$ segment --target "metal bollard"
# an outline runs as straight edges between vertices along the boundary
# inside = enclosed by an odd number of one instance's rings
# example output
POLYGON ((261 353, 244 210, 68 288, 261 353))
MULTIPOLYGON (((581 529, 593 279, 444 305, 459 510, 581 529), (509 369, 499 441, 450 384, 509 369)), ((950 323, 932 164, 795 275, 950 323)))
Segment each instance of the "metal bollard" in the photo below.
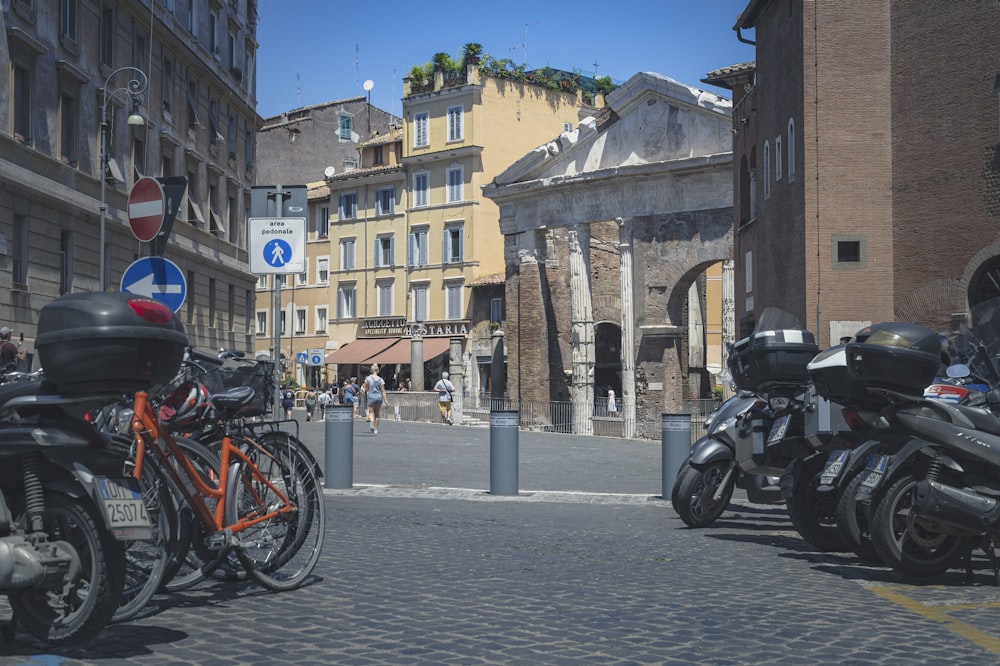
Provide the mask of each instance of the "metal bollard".
POLYGON ((340 489, 349 489, 353 487, 353 407, 349 405, 332 405, 327 408, 325 424, 325 442, 324 479, 326 487, 340 489))
POLYGON ((690 414, 661 414, 661 483, 662 499, 670 499, 674 483, 678 473, 690 453, 691 441, 691 431, 690 414))
POLYGON ((518 456, 519 412, 515 411, 490 411, 490 493, 494 495, 518 495, 518 456))

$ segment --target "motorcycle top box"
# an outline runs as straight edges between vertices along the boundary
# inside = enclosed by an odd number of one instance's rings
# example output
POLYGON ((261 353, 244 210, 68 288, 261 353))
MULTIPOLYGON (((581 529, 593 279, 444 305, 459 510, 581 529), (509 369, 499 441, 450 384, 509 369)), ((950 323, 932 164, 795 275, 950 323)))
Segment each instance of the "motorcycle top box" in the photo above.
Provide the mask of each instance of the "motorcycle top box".
POLYGON ((169 308, 152 299, 125 293, 107 292, 69 294, 46 304, 39 313, 36 347, 46 378, 58 387, 59 392, 68 394, 102 392, 127 393, 146 389, 171 380, 179 369, 188 340, 182 325, 169 308))
POLYGON ((798 329, 765 330, 736 342, 730 352, 728 364, 734 382, 739 389, 763 392, 782 385, 801 385, 810 382, 806 364, 819 352, 812 332, 798 329))
POLYGON ((862 378, 851 375, 847 366, 846 344, 841 344, 818 353, 807 366, 810 377, 818 395, 834 403, 859 409, 879 410, 888 404, 888 398, 870 392, 862 378))
POLYGON ((891 322, 872 326, 870 334, 864 342, 851 342, 846 345, 847 367, 851 376, 863 382, 866 387, 885 389, 908 395, 921 396, 925 388, 934 381, 941 367, 940 340, 938 334, 930 329, 916 324, 891 322))

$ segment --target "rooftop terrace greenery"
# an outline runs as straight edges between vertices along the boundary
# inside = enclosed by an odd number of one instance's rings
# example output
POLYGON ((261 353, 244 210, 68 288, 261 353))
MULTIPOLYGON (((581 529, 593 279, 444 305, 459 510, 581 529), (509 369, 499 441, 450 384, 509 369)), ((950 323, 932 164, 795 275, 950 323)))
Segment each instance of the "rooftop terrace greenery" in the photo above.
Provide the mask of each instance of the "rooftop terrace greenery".
POLYGON ((548 67, 529 70, 524 64, 518 65, 508 58, 497 58, 489 54, 483 54, 482 44, 468 42, 462 49, 461 58, 455 58, 444 52, 435 53, 430 62, 413 66, 408 74, 412 92, 423 92, 432 88, 435 72, 442 71, 445 87, 466 83, 466 74, 468 65, 477 65, 482 75, 534 84, 553 90, 568 92, 583 91, 585 101, 592 102, 596 92, 605 95, 616 87, 609 76, 590 77, 578 72, 569 72, 548 67))

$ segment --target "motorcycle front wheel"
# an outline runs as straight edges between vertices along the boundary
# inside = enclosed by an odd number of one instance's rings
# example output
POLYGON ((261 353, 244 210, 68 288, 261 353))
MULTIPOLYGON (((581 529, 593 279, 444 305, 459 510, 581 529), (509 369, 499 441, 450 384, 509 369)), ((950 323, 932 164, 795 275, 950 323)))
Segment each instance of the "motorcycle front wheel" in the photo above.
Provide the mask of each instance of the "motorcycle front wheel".
POLYGON ((729 474, 731 463, 723 460, 700 469, 685 465, 675 484, 676 499, 673 504, 675 510, 684 523, 693 528, 699 528, 708 526, 715 522, 728 506, 734 490, 737 471, 729 474))
POLYGON ((125 564, 124 549, 107 530, 98 527, 102 523, 94 506, 87 500, 75 500, 60 494, 45 494, 44 529, 50 543, 57 543, 71 554, 74 560, 61 580, 41 588, 18 591, 8 595, 17 622, 33 635, 51 645, 65 645, 82 642, 94 637, 110 622, 122 598, 125 564))
POLYGON ((795 469, 792 496, 786 500, 787 511, 793 526, 804 540, 819 550, 826 552, 837 552, 851 550, 838 530, 836 520, 836 494, 832 492, 820 493, 818 489, 821 475, 826 463, 827 455, 815 455, 798 463, 795 469))
POLYGON ((934 576, 956 566, 973 545, 968 538, 944 534, 928 529, 915 519, 911 510, 917 485, 922 478, 909 474, 904 474, 898 478, 882 493, 871 501, 876 502, 871 521, 871 536, 872 544, 884 563, 903 574, 918 577, 934 576))

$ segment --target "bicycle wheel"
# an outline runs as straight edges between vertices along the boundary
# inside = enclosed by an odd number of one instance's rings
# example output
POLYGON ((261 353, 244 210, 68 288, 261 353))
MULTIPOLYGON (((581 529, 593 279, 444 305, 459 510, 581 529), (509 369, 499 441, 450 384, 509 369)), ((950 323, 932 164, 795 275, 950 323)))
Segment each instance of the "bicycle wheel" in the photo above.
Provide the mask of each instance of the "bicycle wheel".
MULTIPOLYGON (((205 541, 209 534, 209 530, 182 497, 183 504, 179 512, 179 543, 174 555, 167 564, 161 589, 167 592, 179 592, 190 588, 199 583, 225 563, 229 554, 229 548, 209 549, 205 541)), ((206 485, 213 486, 219 482, 219 457, 215 452, 196 441, 175 435, 174 439, 191 462, 206 485)), ((213 511, 216 501, 209 498, 203 498, 209 509, 213 511)))
POLYGON ((311 574, 320 556, 325 532, 325 514, 322 488, 312 459, 303 449, 304 445, 288 433, 274 432, 255 440, 257 445, 244 441, 243 448, 259 473, 244 463, 240 465, 227 492, 227 524, 266 513, 283 504, 278 495, 264 483, 265 479, 286 496, 296 509, 260 522, 238 533, 241 544, 236 551, 246 570, 262 585, 277 592, 299 587, 311 574))
MULTIPOLYGON (((154 456, 146 456, 140 477, 140 485, 147 514, 153 529, 151 540, 123 541, 125 556, 125 583, 120 604, 113 617, 115 623, 135 618, 159 589, 168 564, 177 555, 180 547, 178 528, 179 515, 177 501, 170 487, 170 480, 154 456)), ((133 469, 131 456, 132 440, 115 436, 110 447, 126 456, 125 472, 130 475, 133 469)))

